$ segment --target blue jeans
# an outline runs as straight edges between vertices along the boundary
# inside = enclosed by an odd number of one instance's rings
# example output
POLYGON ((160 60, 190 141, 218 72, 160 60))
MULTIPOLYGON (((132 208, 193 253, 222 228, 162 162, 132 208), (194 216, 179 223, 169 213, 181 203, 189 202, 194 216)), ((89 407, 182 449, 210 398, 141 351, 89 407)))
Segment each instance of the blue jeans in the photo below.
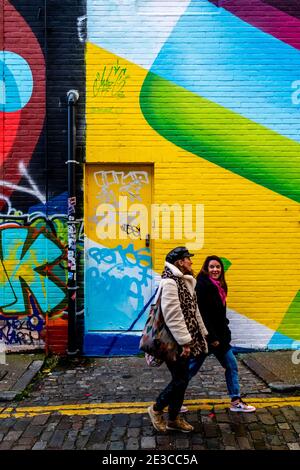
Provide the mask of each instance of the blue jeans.
POLYGON ((216 351, 214 352, 209 351, 209 354, 203 354, 199 356, 195 357, 191 357, 189 363, 189 381, 197 373, 208 355, 213 353, 225 370, 225 375, 226 383, 228 391, 230 398, 236 397, 240 397, 240 389, 238 375, 238 368, 236 359, 233 352, 231 347, 226 353, 216 351))

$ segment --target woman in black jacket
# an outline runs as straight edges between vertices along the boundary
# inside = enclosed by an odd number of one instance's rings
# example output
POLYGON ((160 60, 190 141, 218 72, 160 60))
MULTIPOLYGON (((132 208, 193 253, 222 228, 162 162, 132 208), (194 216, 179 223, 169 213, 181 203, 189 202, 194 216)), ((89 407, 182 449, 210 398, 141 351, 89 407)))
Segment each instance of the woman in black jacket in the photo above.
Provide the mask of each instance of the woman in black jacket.
MULTIPOLYGON (((231 399, 230 411, 247 412, 255 411, 255 407, 246 404, 240 397, 240 392, 237 363, 230 344, 231 338, 231 332, 229 328, 229 321, 226 316, 226 309, 227 287, 223 262, 218 256, 209 256, 206 259, 200 272, 197 277, 196 292, 198 305, 204 322, 209 334, 207 341, 209 346, 209 350, 208 354, 214 354, 222 366, 225 370, 225 375, 228 392, 231 399)), ((204 361, 207 355, 203 354, 199 357, 190 359, 189 370, 189 380, 197 373, 204 361)))

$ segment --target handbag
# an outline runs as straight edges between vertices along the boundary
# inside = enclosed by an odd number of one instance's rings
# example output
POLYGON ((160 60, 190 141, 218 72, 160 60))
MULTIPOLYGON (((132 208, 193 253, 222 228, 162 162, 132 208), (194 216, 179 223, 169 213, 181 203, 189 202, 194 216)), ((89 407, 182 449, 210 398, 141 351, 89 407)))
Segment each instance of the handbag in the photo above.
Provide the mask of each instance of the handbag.
POLYGON ((160 367, 163 363, 164 361, 161 359, 156 358, 153 356, 147 353, 145 353, 145 359, 148 366, 153 367, 160 367))
MULTIPOLYGON (((161 289, 158 297, 156 303, 151 305, 149 313, 140 341, 139 348, 157 361, 161 364, 165 361, 174 361, 177 359, 178 349, 178 345, 172 335, 164 320, 161 307, 161 301, 162 289, 161 289)), ((155 362, 150 357, 149 362, 155 362)))

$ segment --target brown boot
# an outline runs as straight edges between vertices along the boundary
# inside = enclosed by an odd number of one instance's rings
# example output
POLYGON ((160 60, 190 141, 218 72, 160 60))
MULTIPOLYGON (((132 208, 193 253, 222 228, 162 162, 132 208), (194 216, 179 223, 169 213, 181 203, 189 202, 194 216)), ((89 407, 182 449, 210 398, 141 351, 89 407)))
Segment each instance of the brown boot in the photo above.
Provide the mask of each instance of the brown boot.
POLYGON ((151 421, 155 429, 160 432, 165 432, 166 430, 166 424, 163 416, 163 412, 161 411, 156 411, 153 409, 153 405, 148 408, 148 413, 151 421))
POLYGON ((178 415, 174 421, 168 421, 166 426, 166 430, 170 430, 183 432, 187 433, 193 431, 194 429, 194 427, 188 423, 185 419, 178 415))

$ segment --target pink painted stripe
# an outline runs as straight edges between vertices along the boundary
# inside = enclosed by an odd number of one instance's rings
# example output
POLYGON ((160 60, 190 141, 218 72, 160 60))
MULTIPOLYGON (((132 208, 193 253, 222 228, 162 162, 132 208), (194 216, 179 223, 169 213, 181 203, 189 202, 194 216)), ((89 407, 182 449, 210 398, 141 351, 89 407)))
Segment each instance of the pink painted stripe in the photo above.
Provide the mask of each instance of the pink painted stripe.
MULTIPOLYGON (((244 21, 286 43, 295 48, 300 50, 300 20, 289 15, 271 6, 266 4, 259 0, 224 0, 219 2, 220 7, 229 11, 244 21)), ((213 0, 212 3, 216 3, 213 0)))

